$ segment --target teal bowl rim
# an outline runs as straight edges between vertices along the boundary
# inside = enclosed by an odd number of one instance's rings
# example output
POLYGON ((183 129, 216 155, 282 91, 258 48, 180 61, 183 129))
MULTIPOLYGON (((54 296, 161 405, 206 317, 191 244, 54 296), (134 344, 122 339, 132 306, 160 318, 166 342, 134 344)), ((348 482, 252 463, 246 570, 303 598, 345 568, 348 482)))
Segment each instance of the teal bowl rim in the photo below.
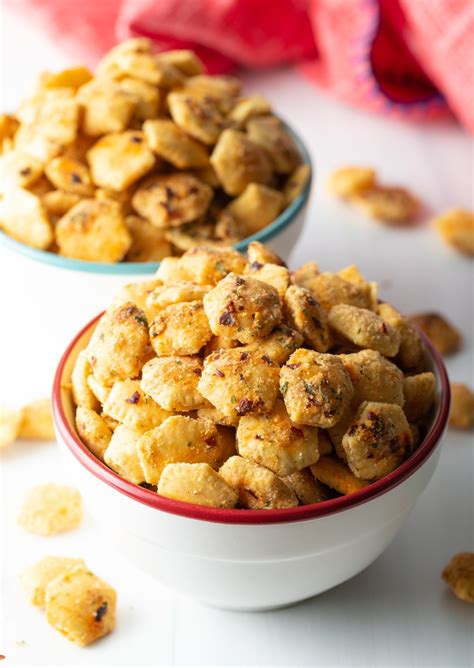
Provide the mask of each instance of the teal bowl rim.
MULTIPOLYGON (((0 241, 7 249, 38 262, 68 270, 113 275, 144 274, 154 274, 160 266, 160 262, 131 262, 109 263, 92 262, 64 257, 51 252, 34 248, 16 240, 0 229, 0 241)), ((278 234, 293 221, 306 202, 309 196, 313 175, 313 167, 309 152, 301 139, 288 124, 284 123, 287 130, 293 139, 305 164, 310 165, 310 174, 307 182, 302 192, 272 223, 255 234, 240 241, 233 246, 236 250, 244 252, 252 241, 266 242, 278 234)))

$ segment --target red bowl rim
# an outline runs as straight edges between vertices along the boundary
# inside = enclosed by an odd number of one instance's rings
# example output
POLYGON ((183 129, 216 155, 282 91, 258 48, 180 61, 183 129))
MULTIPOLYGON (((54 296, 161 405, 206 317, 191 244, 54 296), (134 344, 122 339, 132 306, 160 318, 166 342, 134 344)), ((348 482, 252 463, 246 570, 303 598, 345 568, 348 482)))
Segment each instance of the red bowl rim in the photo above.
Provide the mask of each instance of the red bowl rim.
POLYGON ((391 473, 363 489, 350 494, 318 503, 284 509, 257 510, 225 509, 204 506, 170 499, 123 479, 95 457, 75 434, 65 415, 61 399, 61 381, 65 365, 78 340, 92 327, 103 314, 101 313, 88 323, 74 338, 65 351, 57 368, 54 380, 52 397, 53 417, 57 431, 73 455, 86 470, 100 480, 124 495, 149 507, 165 512, 196 520, 229 524, 272 524, 306 520, 323 517, 349 509, 383 495, 409 478, 433 453, 443 433, 448 419, 450 403, 450 389, 448 377, 442 358, 424 334, 420 333, 430 353, 440 381, 440 395, 439 404, 431 426, 424 440, 407 460, 391 473))

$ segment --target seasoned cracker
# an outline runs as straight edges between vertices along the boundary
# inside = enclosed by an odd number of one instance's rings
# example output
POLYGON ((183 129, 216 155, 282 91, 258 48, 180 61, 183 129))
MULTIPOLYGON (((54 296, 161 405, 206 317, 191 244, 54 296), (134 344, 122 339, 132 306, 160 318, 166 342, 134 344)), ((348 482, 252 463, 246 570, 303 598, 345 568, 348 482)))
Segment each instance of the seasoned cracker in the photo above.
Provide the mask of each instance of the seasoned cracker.
POLYGON ((162 228, 175 227, 194 220, 205 214, 212 197, 212 189, 191 174, 175 173, 152 176, 140 184, 132 199, 132 204, 136 212, 156 226, 162 228))
POLYGON ((0 227, 11 237, 30 246, 41 249, 47 249, 53 241, 53 229, 46 210, 41 201, 35 194, 19 187, 15 187, 8 190, 0 202, 0 227))
POLYGON ((238 498, 237 493, 225 482, 223 478, 206 463, 173 463, 166 466, 160 478, 157 491, 160 495, 181 501, 219 508, 232 508, 236 505, 238 498))
POLYGON ((376 182, 376 174, 373 169, 364 167, 354 167, 350 166, 337 169, 331 173, 327 183, 327 188, 332 195, 346 199, 350 199, 373 188, 376 182))
POLYGON ((398 187, 379 186, 377 185, 372 188, 356 195, 351 199, 352 203, 369 216, 376 219, 389 224, 398 225, 412 223, 418 215, 421 207, 419 202, 408 190, 398 187))
POLYGON ((16 441, 18 437, 22 420, 22 411, 17 409, 11 409, 4 406, 0 406, 0 450, 16 441))
POLYGON ((279 368, 273 363, 271 359, 261 355, 257 352, 250 352, 237 348, 225 350, 219 350, 206 357, 202 374, 198 384, 198 389, 203 396, 224 415, 241 417, 249 413, 263 413, 270 412, 275 402, 278 390, 279 368))
POLYGON ((341 355, 340 358, 351 379, 354 390, 354 394, 351 403, 352 407, 356 410, 363 401, 377 401, 404 406, 403 374, 399 368, 375 350, 367 349, 354 353, 341 355))
POLYGON ((311 291, 320 304, 326 311, 330 311, 333 306, 341 304, 345 304, 363 308, 370 309, 372 302, 372 297, 365 286, 358 285, 341 277, 341 276, 327 272, 321 273, 318 268, 314 263, 309 263, 293 273, 293 282, 311 291))
POLYGON ((76 567, 86 567, 84 560, 79 558, 58 557, 52 556, 46 556, 22 572, 20 577, 22 585, 26 593, 31 604, 37 607, 44 608, 45 604, 45 594, 46 588, 50 582, 60 575, 71 570, 76 567))
POLYGON ((257 509, 265 509, 288 508, 298 505, 297 497, 291 489, 277 476, 270 470, 251 461, 238 456, 233 456, 228 459, 219 470, 220 476, 237 492, 239 502, 244 508, 257 509))
POLYGON ((229 205, 225 208, 225 213, 230 214, 245 231, 245 236, 249 236, 255 234, 270 224, 280 213, 283 209, 285 204, 283 195, 277 190, 261 184, 252 182, 248 184, 240 195, 231 201, 229 205))
POLYGON ((425 372, 423 373, 404 377, 403 385, 404 400, 403 408, 409 422, 417 422, 426 417, 433 406, 436 398, 436 378, 432 372, 425 372))
POLYGON ((350 377, 338 356, 319 353, 312 350, 299 349, 292 354, 280 372, 280 390, 292 422, 325 428, 333 427, 341 418, 345 410, 352 400, 354 390, 350 377))
POLYGON ((273 286, 250 277, 230 273, 213 289, 203 297, 204 310, 213 334, 234 338, 243 343, 249 343, 270 333, 273 328, 282 321, 282 305, 277 291, 273 286))
POLYGON ((74 488, 53 483, 49 483, 31 488, 26 495, 17 520, 19 525, 27 531, 43 536, 50 536, 72 530, 79 526, 82 520, 82 500, 79 491, 74 488))
POLYGON ((207 463, 215 469, 222 463, 222 448, 218 431, 212 422, 200 418, 196 419, 180 415, 175 415, 168 418, 158 427, 147 432, 141 436, 137 443, 138 453, 147 483, 157 484, 167 464, 176 463, 207 463))
POLYGON ((119 424, 114 431, 111 439, 103 456, 104 463, 126 480, 136 484, 139 484, 145 481, 144 473, 138 456, 137 443, 143 432, 132 429, 124 424, 119 424))
POLYGON ((279 476, 286 476, 315 463, 319 459, 318 440, 318 430, 314 427, 295 424, 290 418, 282 400, 277 400, 270 413, 255 415, 250 414, 241 417, 237 429, 237 448, 240 455, 270 469, 279 476))
POLYGON ((169 411, 188 411, 200 409, 207 403, 198 390, 198 384, 202 371, 202 360, 198 357, 186 356, 155 357, 144 365, 140 385, 143 391, 163 408, 169 411))
POLYGON ((112 432, 104 418, 95 411, 84 406, 78 406, 76 410, 75 422, 77 431, 81 439, 92 453, 101 461, 110 442, 112 436, 112 432))
POLYGON ((452 209, 439 216, 434 220, 434 224, 441 237, 450 245, 458 251, 466 255, 470 256, 474 255, 474 212, 461 209, 452 209))
POLYGON ((310 467, 310 469, 316 480, 344 495, 353 493, 362 489, 367 486, 369 482, 355 477, 350 470, 344 463, 333 457, 329 456, 325 456, 320 458, 318 462, 310 467))
POLYGON ((377 402, 363 402, 342 440, 342 447, 346 453, 347 463, 353 474, 359 479, 376 480, 383 477, 399 466, 410 451, 412 446, 412 435, 405 415, 401 407, 396 405, 377 402))
POLYGON ((89 169, 82 162, 63 156, 59 156, 51 161, 46 167, 45 173, 47 177, 57 189, 84 197, 89 197, 93 194, 94 190, 89 169))
POLYGON ((252 96, 240 98, 230 112, 229 117, 237 126, 244 127, 249 120, 255 117, 269 114, 272 110, 270 102, 260 95, 252 95, 252 96))
POLYGON ((22 407, 22 418, 18 435, 20 438, 36 440, 54 440, 55 435, 52 416, 51 401, 48 397, 31 402, 22 407))
POLYGON ((463 342, 463 338, 459 330, 445 317, 437 313, 422 313, 410 316, 411 322, 423 332, 428 338, 441 355, 448 355, 458 351, 461 347, 463 342))
POLYGON ((329 313, 328 320, 331 328, 346 339, 358 346, 375 350, 388 357, 394 357, 398 352, 400 344, 400 334, 390 325, 372 311, 344 304, 340 304, 333 307, 329 313))
POLYGON ((457 429, 471 429, 474 425, 474 392, 466 385, 462 383, 451 383, 451 408, 449 420, 450 426, 457 429))
POLYGON ((376 312, 380 316, 398 332, 400 336, 400 346, 395 361, 403 370, 420 370, 424 363, 425 357, 425 350, 424 345, 417 331, 410 321, 399 313, 394 307, 386 303, 382 303, 377 306, 376 312))
POLYGON ((140 131, 132 130, 119 133, 111 133, 100 139, 87 153, 87 159, 89 163, 93 182, 98 186, 119 191, 124 191, 154 167, 155 159, 152 152, 146 143, 144 134, 140 131))
POLYGON ((99 201, 91 198, 82 200, 70 209, 58 222, 56 226, 56 237, 60 254, 67 257, 89 261, 112 263, 122 260, 129 249, 132 242, 130 234, 125 223, 121 209, 117 203, 110 200, 99 201))
POLYGON ((306 505, 314 503, 319 503, 329 498, 329 489, 319 481, 315 479, 311 472, 310 468, 305 468, 283 477, 283 481, 296 495, 302 505, 306 505))
POLYGON ((18 187, 27 188, 41 177, 43 173, 43 163, 39 160, 19 150, 10 150, 0 157, 0 192, 3 194, 13 187, 18 187))
POLYGON ((270 157, 273 168, 277 174, 290 174, 296 169, 301 160, 298 150, 292 138, 285 128, 282 122, 276 116, 270 115, 254 117, 249 120, 246 126, 249 138, 257 144, 263 147, 270 157))
POLYGON ((104 413, 121 423, 136 431, 143 433, 160 425, 169 416, 169 412, 165 410, 152 399, 143 389, 140 381, 127 379, 127 380, 115 382, 103 406, 104 413))
POLYGON ((81 350, 78 355, 71 376, 71 381, 73 398, 76 406, 83 406, 87 408, 95 410, 99 407, 99 403, 95 394, 90 387, 88 380, 92 372, 91 366, 89 362, 88 355, 86 350, 81 350))
POLYGON ((327 316, 320 304, 311 291, 297 285, 292 285, 285 291, 284 300, 286 314, 291 325, 296 330, 302 335, 306 343, 319 352, 327 352, 330 345, 330 337, 327 316))
POLYGON ((127 302, 103 315, 95 329, 87 348, 88 359, 93 373, 101 383, 111 386, 116 380, 126 380, 138 377, 144 364, 150 357, 150 341, 148 329, 148 323, 145 313, 133 303, 127 302))
POLYGON ((185 132, 192 137, 207 145, 212 145, 216 143, 226 123, 224 114, 219 104, 217 99, 210 96, 199 96, 191 93, 183 92, 173 92, 168 95, 167 100, 171 117, 176 124, 185 132))
POLYGON ((179 169, 189 169, 203 167, 209 165, 209 156, 204 146, 197 141, 190 137, 172 121, 164 119, 158 119, 156 120, 147 120, 143 125, 143 129, 149 146, 157 155, 166 160, 179 169))
POLYGON ((187 355, 197 354, 209 340, 212 334, 202 301, 192 301, 169 305, 159 312, 150 324, 150 338, 152 346, 158 356, 187 355))
POLYGON ((236 274, 243 274, 245 269, 246 264, 245 260, 241 254, 231 248, 225 248, 219 249, 202 246, 185 252, 181 258, 179 265, 184 274, 187 278, 201 285, 215 285, 222 279, 232 272, 236 274))
POLYGON ((125 218, 125 224, 131 237, 131 243, 124 259, 129 262, 155 262, 159 261, 171 254, 171 246, 162 230, 153 225, 148 221, 137 216, 130 215, 125 218))
POLYGON ((223 188, 228 195, 240 195, 250 183, 269 185, 272 175, 272 168, 270 160, 263 147, 255 143, 244 133, 231 129, 227 129, 222 132, 214 149, 210 159, 223 188))
POLYGON ((47 585, 45 593, 45 608, 47 622, 70 641, 80 646, 85 646, 113 631, 115 625, 116 603, 116 592, 112 587, 82 566, 78 566, 59 575, 47 585))
POLYGON ((444 569, 441 576, 443 580, 447 583, 457 598, 469 603, 474 603, 474 553, 470 552, 465 552, 454 555, 450 561, 444 569))

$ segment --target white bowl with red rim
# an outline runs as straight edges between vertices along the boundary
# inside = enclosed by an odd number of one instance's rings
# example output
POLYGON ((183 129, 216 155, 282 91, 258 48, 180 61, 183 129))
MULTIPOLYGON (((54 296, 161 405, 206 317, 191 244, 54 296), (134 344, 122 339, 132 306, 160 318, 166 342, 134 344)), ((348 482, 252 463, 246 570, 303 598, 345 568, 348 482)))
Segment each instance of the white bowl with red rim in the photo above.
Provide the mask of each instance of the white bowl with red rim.
POLYGON ((360 491, 315 504, 280 510, 251 510, 211 508, 165 498, 152 491, 126 481, 94 457, 78 437, 74 422, 75 409, 70 389, 70 377, 77 355, 87 344, 100 316, 98 316, 73 339, 58 365, 53 388, 53 412, 57 437, 67 462, 71 480, 79 486, 100 527, 119 551, 127 556, 138 566, 164 584, 203 603, 225 609, 259 611, 285 606, 319 594, 351 578, 372 563, 393 540, 433 475, 439 459, 441 440, 448 420, 450 397, 449 384, 442 358, 425 338, 432 369, 438 382, 437 402, 424 439, 414 453, 393 472, 360 491))

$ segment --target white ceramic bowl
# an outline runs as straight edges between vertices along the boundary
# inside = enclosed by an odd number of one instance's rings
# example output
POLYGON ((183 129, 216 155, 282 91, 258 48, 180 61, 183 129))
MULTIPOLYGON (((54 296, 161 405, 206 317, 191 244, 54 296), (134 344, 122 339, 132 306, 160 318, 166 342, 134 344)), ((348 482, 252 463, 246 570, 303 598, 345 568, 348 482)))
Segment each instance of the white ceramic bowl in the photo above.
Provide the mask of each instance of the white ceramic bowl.
POLYGON ((435 471, 439 456, 439 443, 446 425, 449 411, 449 384, 443 363, 437 352, 427 343, 439 389, 437 405, 426 437, 411 457, 392 473, 361 491, 317 504, 281 510, 230 510, 211 508, 171 500, 122 479, 93 456, 78 437, 74 423, 74 407, 70 389, 70 376, 78 352, 86 346, 97 322, 98 317, 84 328, 70 344, 58 366, 53 389, 53 410, 57 437, 68 464, 70 477, 82 490, 102 531, 107 534, 118 550, 163 584, 209 605, 234 610, 263 610, 284 606, 318 594, 343 582, 361 571, 377 558, 393 539, 435 471))
MULTIPOLYGON (((26 367, 35 365, 39 377, 48 377, 53 369, 51 368, 75 333, 106 304, 110 303, 114 294, 125 284, 155 274, 160 262, 134 263, 98 263, 66 258, 53 253, 33 248, 17 241, 0 231, 1 254, 0 259, 3 275, 13 277, 2 295, 4 312, 8 313, 20 302, 30 322, 41 323, 42 328, 48 331, 48 345, 43 357, 39 358, 36 350, 31 345, 31 333, 25 328, 15 334, 15 341, 24 352, 23 362, 26 367)), ((234 246, 244 252, 251 241, 256 240, 267 243, 287 261, 302 229, 311 185, 311 176, 301 195, 297 198, 269 225, 256 234, 243 240, 234 246)), ((311 166, 311 158, 301 139, 287 126, 301 154, 303 162, 311 166)))

